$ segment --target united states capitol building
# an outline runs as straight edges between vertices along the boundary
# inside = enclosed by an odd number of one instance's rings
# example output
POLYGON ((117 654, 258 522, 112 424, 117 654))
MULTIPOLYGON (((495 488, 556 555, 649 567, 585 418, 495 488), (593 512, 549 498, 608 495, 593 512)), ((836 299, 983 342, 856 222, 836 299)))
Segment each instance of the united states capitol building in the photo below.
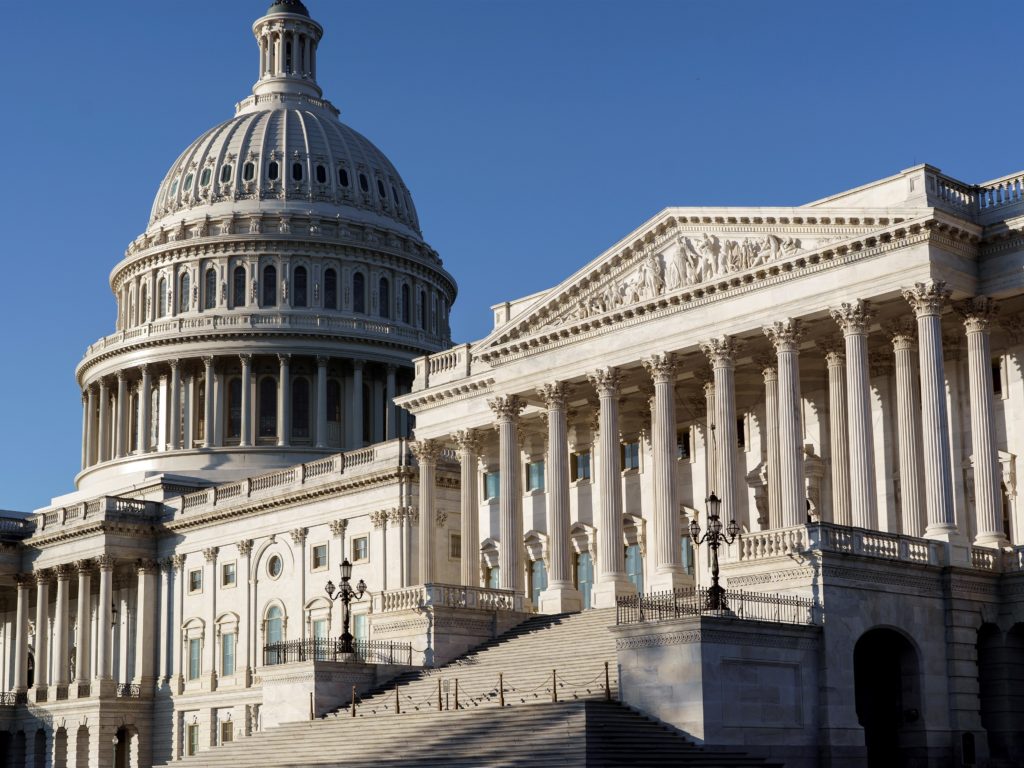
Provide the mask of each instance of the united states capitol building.
POLYGON ((429 764, 431 750, 448 751, 447 766, 539 765, 561 748, 567 765, 687 765, 688 755, 730 766, 1022 766, 1024 761, 1024 521, 1016 481, 1024 439, 1024 173, 975 185, 924 164, 799 207, 667 208, 545 291, 493 306, 493 331, 478 342, 453 345, 448 324, 458 285, 423 236, 413 200, 397 169, 372 142, 345 124, 318 84, 317 53, 324 31, 300 0, 278 0, 254 23, 259 79, 233 115, 189 144, 160 181, 149 220, 109 276, 118 311, 112 333, 89 346, 75 371, 82 394, 81 468, 73 492, 32 513, 0 517, 0 765, 24 767, 192 765, 429 764), (351 596, 350 614, 325 591, 328 580, 351 596), (557 721, 562 747, 540 738, 557 721))

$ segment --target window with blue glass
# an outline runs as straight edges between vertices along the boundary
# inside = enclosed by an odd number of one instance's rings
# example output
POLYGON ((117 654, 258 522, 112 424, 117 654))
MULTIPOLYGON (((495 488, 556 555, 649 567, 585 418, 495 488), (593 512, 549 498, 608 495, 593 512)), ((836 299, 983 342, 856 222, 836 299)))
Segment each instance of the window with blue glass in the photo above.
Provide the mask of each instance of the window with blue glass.
POLYGON ((495 566, 488 569, 487 576, 487 587, 493 589, 498 589, 500 584, 500 566, 495 566))
POLYGON ((576 452, 572 454, 570 464, 572 481, 591 480, 591 455, 589 451, 576 452))
POLYGON ((695 563, 694 552, 691 539, 687 534, 681 537, 681 561, 684 571, 689 575, 693 575, 695 571, 695 563))
POLYGON ((190 638, 188 643, 189 647, 189 679, 194 680, 199 679, 201 672, 201 638, 190 638))
POLYGON ((591 608, 591 597, 594 580, 593 561, 589 552, 584 552, 575 554, 574 577, 575 583, 582 596, 582 604, 584 609, 591 608))
POLYGON ((622 465, 622 470, 639 470, 640 466, 640 451, 638 442, 625 443, 621 445, 622 465))
POLYGON ((643 560, 639 544, 632 544, 625 547, 625 562, 627 575, 629 579, 634 585, 639 593, 643 594, 643 560))
POLYGON ((545 464, 542 459, 541 461, 529 462, 526 467, 527 471, 527 491, 545 491, 545 464))
POLYGON ((531 562, 530 571, 530 586, 531 598, 534 608, 537 608, 541 592, 547 588, 547 575, 545 566, 543 560, 537 560, 531 562))
POLYGON ((689 429, 685 429, 677 433, 677 459, 684 460, 689 460, 691 457, 691 438, 689 429))
POLYGON ((483 474, 484 496, 484 500, 498 499, 500 491, 500 472, 487 472, 483 474))
POLYGON ((235 672, 235 655, 236 635, 232 633, 221 635, 221 663, 222 661, 221 672, 222 675, 233 675, 235 672))

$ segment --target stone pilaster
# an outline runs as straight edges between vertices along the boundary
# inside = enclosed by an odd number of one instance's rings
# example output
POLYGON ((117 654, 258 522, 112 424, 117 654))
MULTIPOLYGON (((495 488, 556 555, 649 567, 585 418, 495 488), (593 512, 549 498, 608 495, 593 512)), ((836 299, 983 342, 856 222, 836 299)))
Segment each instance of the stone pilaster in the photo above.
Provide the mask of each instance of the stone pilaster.
POLYGON ((499 535, 500 539, 499 562, 499 586, 503 589, 510 589, 521 595, 525 592, 522 551, 523 547, 522 498, 520 480, 519 415, 526 404, 516 395, 506 395, 489 400, 488 404, 495 414, 499 433, 499 466, 500 476, 499 499, 499 535))
POLYGON ((104 554, 97 558, 100 574, 97 614, 97 644, 96 653, 97 663, 96 678, 102 682, 112 680, 112 660, 113 656, 112 637, 112 587, 114 560, 111 556, 104 554))
POLYGON ((156 634, 158 626, 157 605, 157 562, 145 559, 136 563, 137 582, 135 670, 133 682, 143 687, 147 692, 152 689, 156 680, 155 666, 157 654, 156 634))
POLYGON ((91 678, 91 651, 90 647, 91 635, 91 577, 94 564, 92 560, 81 560, 76 563, 78 571, 78 583, 75 679, 77 683, 87 684, 91 678))
POLYGON ((98 433, 96 458, 97 462, 104 462, 110 459, 110 396, 107 381, 101 377, 98 388, 98 433))
POLYGON ((781 523, 784 528, 805 523, 807 518, 806 484, 804 469, 803 434, 801 423, 801 398, 799 374, 799 342, 801 331, 798 320, 788 319, 764 328, 764 332, 776 349, 778 370, 779 413, 778 418, 779 448, 779 479, 781 502, 781 523))
POLYGON ((139 368, 141 375, 139 387, 138 434, 138 453, 147 453, 152 449, 151 434, 152 392, 152 379, 148 364, 141 364, 139 368))
POLYGON ((203 448, 210 448, 214 446, 214 436, 215 432, 214 423, 214 359, 211 355, 202 358, 204 366, 204 429, 203 448))
POLYGON ((877 518, 877 505, 869 380, 870 376, 867 339, 869 325, 873 312, 867 301, 857 300, 852 303, 843 303, 840 308, 831 310, 831 314, 843 332, 846 356, 846 377, 848 404, 847 423, 849 444, 851 512, 852 524, 856 527, 875 529, 877 518))

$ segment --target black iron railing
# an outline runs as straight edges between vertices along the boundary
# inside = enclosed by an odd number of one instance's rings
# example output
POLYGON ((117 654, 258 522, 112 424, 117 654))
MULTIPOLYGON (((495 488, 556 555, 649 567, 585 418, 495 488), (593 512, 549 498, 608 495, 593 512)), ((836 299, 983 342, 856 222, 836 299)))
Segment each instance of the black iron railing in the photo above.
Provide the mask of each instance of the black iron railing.
POLYGON ((719 607, 714 607, 707 588, 701 587, 654 593, 643 595, 622 596, 617 599, 617 624, 628 624, 659 621, 699 616, 713 616, 791 624, 819 624, 821 619, 820 607, 815 605, 811 599, 797 596, 727 590, 719 607))
POLYGON ((412 646, 408 643, 388 641, 365 641, 357 640, 353 642, 354 654, 341 653, 341 641, 337 639, 308 639, 272 643, 264 646, 264 665, 273 665, 299 662, 318 661, 353 662, 376 664, 412 665, 412 646))
POLYGON ((136 699, 141 698, 141 689, 139 685, 135 684, 119 684, 117 687, 117 697, 122 698, 129 698, 136 699))

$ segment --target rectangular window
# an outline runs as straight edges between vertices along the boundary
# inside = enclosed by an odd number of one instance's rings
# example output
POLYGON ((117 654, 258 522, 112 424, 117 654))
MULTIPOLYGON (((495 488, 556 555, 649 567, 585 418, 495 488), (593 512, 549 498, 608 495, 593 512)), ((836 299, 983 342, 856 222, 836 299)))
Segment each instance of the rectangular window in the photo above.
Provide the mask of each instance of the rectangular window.
POLYGON ((363 536, 352 539, 352 563, 368 560, 368 537, 363 536))
POLYGON ((198 753, 199 741, 199 725, 195 723, 187 725, 186 744, 186 754, 189 756, 193 756, 198 753))
POLYGON ((189 680, 194 680, 199 679, 201 672, 201 640, 198 638, 191 638, 188 640, 189 660, 189 680))
POLYGON ((453 533, 449 535, 449 559, 461 559, 461 534, 453 533))
POLYGON ((740 450, 746 450, 746 421, 745 417, 738 418, 736 427, 737 431, 737 445, 740 450))
POLYGON ((622 470, 639 470, 640 464, 639 454, 639 442, 626 443, 621 445, 622 470))
POLYGON ((589 451, 572 453, 571 458, 570 466, 571 470, 571 480, 574 482, 581 480, 591 480, 591 455, 589 451))
POLYGON ((235 675, 235 657, 236 637, 235 633, 223 634, 221 640, 222 647, 221 660, 222 658, 221 674, 225 676, 235 675))
POLYGON ((542 461, 530 462, 527 465, 527 491, 544 491, 545 487, 545 475, 544 477, 545 464, 543 460, 542 461))
POLYGON ((221 721, 219 734, 220 736, 220 743, 223 744, 231 743, 233 740, 233 730, 232 723, 229 719, 225 721, 221 721))
POLYGON ((329 628, 329 620, 325 618, 321 619, 317 619, 312 622, 313 637, 315 642, 315 658, 318 660, 325 660, 328 658, 329 628))
POLYGON ((992 360, 992 369, 993 391, 994 396, 998 397, 1002 397, 1004 389, 1002 357, 997 357, 992 360))
POLYGON ((682 460, 689 460, 691 457, 690 429, 685 429, 677 433, 677 459, 682 460))
POLYGON ((353 624, 353 635, 356 641, 367 641, 369 638, 369 633, 368 614, 356 614, 352 616, 353 624))
POLYGON ((312 547, 312 571, 323 570, 328 568, 328 544, 319 544, 312 547))
POLYGON ((222 573, 221 582, 222 588, 228 588, 236 586, 236 562, 227 562, 222 565, 222 573))
POLYGON ((484 496, 485 500, 496 500, 499 498, 500 486, 500 472, 485 472, 483 476, 484 486, 484 496))
POLYGON ((200 592, 202 591, 203 583, 203 574, 202 569, 196 569, 189 572, 189 594, 200 592))

